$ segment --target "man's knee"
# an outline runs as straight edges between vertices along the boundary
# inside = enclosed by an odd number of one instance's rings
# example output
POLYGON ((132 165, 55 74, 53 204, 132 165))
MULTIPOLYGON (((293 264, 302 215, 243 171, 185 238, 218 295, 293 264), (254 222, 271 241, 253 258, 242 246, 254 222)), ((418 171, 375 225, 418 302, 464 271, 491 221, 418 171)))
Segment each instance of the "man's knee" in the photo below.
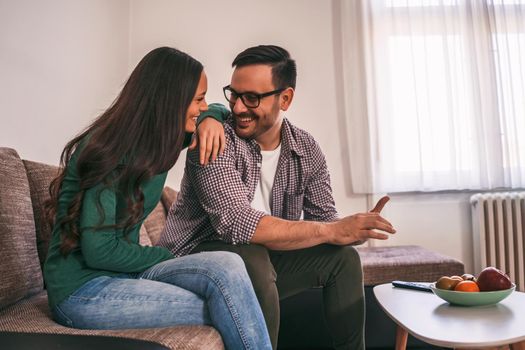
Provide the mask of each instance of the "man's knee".
POLYGON ((349 264, 361 266, 361 262, 359 254, 356 249, 352 246, 343 246, 339 251, 340 258, 349 264))
POLYGON ((362 269, 360 257, 357 251, 354 247, 350 246, 339 246, 334 250, 332 257, 334 260, 335 265, 338 271, 343 273, 345 275, 351 274, 355 280, 356 277, 362 279, 362 269))

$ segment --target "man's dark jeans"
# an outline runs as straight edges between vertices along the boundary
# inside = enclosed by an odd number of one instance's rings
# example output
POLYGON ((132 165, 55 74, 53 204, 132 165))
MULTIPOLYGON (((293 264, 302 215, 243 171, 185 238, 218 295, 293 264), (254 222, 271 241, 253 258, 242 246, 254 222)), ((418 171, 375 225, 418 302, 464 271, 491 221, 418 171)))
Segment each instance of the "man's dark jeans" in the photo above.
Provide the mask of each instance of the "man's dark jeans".
POLYGON ((266 321, 273 347, 276 350, 278 337, 280 314, 279 301, 313 287, 323 287, 323 298, 325 318, 336 349, 365 349, 364 337, 365 306, 361 264, 359 256, 354 247, 346 246, 321 245, 305 249, 285 251, 272 251, 260 245, 255 244, 247 245, 233 245, 220 241, 208 241, 200 244, 192 252, 224 250, 234 252, 240 255, 244 261, 266 321))

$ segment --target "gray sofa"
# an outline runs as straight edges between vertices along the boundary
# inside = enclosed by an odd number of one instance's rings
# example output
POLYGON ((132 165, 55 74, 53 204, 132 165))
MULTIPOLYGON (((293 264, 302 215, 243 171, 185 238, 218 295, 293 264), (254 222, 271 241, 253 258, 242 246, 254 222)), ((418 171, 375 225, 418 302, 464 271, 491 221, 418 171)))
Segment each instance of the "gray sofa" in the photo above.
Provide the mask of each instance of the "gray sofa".
MULTIPOLYGON (((51 348, 62 343, 62 348, 81 349, 85 348, 112 349, 116 341, 130 349, 224 349, 220 335, 214 328, 206 326, 184 326, 165 328, 110 331, 70 329, 55 323, 51 318, 42 273, 42 264, 46 256, 50 234, 50 227, 43 219, 43 204, 48 195, 48 186, 58 169, 53 166, 21 159, 15 150, 0 147, 0 345, 13 344, 13 348, 35 348, 32 344, 38 344, 40 349, 51 348)), ((397 279, 411 281, 434 281, 441 276, 463 273, 463 264, 456 260, 416 246, 374 248, 358 247, 363 266, 367 304, 367 347, 388 347, 394 344, 394 325, 378 307, 372 294, 372 286, 397 279)), ((330 347, 330 339, 322 318, 321 290, 313 289, 282 301, 281 326, 279 348, 295 348, 330 347)), ((166 186, 160 203, 148 217, 141 229, 141 244, 150 245, 157 241, 164 226, 166 213, 178 194, 166 186)))

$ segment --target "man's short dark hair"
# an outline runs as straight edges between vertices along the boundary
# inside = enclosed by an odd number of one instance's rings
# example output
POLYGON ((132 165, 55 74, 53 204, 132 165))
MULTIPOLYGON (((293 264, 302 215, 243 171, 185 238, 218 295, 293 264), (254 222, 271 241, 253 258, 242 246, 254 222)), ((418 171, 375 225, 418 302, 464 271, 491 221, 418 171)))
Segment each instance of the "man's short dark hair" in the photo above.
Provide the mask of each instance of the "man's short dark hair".
POLYGON ((291 87, 295 89, 297 72, 295 61, 290 56, 289 52, 283 48, 272 45, 258 45, 260 46, 251 47, 238 54, 232 63, 232 67, 240 67, 257 64, 264 64, 272 67, 272 78, 275 89, 291 87))

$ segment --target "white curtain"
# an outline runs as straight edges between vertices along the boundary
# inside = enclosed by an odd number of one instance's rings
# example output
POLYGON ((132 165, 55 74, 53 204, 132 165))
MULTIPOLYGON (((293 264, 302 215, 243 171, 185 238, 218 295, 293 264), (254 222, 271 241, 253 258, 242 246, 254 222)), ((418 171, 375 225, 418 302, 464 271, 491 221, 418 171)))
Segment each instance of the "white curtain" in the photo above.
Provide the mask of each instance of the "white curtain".
POLYGON ((525 188, 525 0, 341 0, 341 10, 343 66, 352 181, 354 193, 363 193, 511 188, 525 188))

